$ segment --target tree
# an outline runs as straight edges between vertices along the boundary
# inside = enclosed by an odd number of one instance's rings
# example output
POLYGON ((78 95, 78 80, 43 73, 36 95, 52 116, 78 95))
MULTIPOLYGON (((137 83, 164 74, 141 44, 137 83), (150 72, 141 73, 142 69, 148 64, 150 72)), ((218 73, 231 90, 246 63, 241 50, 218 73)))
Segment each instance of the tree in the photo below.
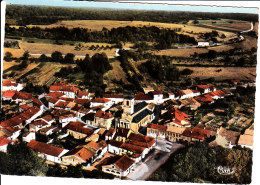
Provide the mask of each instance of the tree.
POLYGON ((187 76, 192 74, 193 72, 194 71, 188 68, 186 68, 181 71, 181 75, 187 76))
POLYGON ((30 56, 29 52, 27 51, 26 50, 21 58, 23 60, 28 60, 30 56))
POLYGON ((74 59, 75 55, 71 53, 70 53, 66 54, 66 56, 64 58, 64 63, 74 63, 74 59))
POLYGON ((53 62, 62 62, 63 61, 63 57, 61 52, 57 51, 56 51, 51 54, 51 58, 53 62))
POLYGON ((25 143, 17 143, 13 145, 8 145, 7 152, 7 156, 5 156, 6 160, 4 161, 5 163, 5 170, 6 174, 11 175, 22 175, 41 176, 45 176, 47 171, 47 165, 45 164, 45 160, 39 157, 38 156, 37 154, 27 147, 25 143))
POLYGON ((4 60, 8 62, 12 61, 12 56, 13 56, 11 52, 6 52, 5 55, 4 60))
POLYGON ((41 62, 44 62, 49 61, 49 58, 44 54, 43 54, 37 59, 41 62))

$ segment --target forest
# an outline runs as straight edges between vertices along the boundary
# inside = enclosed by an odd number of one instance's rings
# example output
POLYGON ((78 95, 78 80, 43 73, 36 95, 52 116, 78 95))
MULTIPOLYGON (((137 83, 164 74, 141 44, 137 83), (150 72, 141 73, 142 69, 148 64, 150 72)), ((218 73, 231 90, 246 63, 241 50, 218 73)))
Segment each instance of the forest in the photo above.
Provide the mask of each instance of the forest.
POLYGON ((221 19, 219 18, 240 20, 256 22, 258 21, 258 14, 229 13, 216 13, 194 12, 168 11, 146 11, 120 10, 112 11, 108 9, 101 10, 74 8, 50 7, 29 6, 13 5, 9 5, 6 9, 6 18, 15 20, 17 25, 40 24, 50 24, 55 23, 62 20, 105 20, 134 21, 147 21, 156 22, 175 23, 182 22, 186 22, 190 20, 201 19, 221 19))

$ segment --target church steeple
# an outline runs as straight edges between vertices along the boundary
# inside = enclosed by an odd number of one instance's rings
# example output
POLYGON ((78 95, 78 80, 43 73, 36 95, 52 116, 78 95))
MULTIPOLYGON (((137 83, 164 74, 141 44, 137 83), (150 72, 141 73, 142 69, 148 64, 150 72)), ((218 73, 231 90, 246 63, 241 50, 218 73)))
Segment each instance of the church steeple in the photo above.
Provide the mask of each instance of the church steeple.
POLYGON ((132 96, 125 96, 123 101, 123 105, 124 113, 132 115, 134 112, 134 97, 132 96))

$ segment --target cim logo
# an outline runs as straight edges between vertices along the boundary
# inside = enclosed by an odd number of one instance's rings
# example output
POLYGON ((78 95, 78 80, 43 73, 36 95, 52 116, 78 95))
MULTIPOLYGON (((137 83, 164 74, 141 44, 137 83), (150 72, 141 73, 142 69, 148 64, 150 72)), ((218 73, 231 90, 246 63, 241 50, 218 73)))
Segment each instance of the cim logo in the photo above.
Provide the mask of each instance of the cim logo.
POLYGON ((236 170, 235 168, 231 168, 227 167, 223 166, 225 167, 219 166, 216 168, 218 173, 222 175, 229 175, 233 174, 236 170))

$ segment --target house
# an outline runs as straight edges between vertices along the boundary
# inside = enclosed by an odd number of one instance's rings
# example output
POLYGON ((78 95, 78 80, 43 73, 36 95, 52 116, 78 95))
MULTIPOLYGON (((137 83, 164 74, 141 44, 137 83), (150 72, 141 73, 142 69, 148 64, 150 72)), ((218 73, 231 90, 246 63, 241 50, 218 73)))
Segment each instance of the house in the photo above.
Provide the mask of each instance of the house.
POLYGON ((84 147, 92 151, 93 153, 94 151, 94 156, 92 162, 93 162, 97 159, 103 156, 107 151, 107 145, 105 141, 103 140, 102 140, 99 142, 92 141, 87 144, 82 147, 84 147))
POLYGON ((156 104, 162 104, 164 100, 163 99, 163 92, 161 91, 153 91, 148 93, 151 94, 153 98, 153 102, 156 104))
POLYGON ((175 98, 175 94, 173 93, 168 93, 169 98, 170 100, 174 100, 175 98))
POLYGON ((39 131, 40 134, 48 136, 49 135, 53 134, 55 129, 57 129, 57 127, 53 126, 49 126, 47 127, 41 128, 39 131))
POLYGON ((185 89, 187 90, 181 90, 180 93, 181 94, 180 99, 184 99, 191 98, 195 96, 197 96, 198 92, 196 91, 194 91, 190 89, 185 89))
POLYGON ((93 134, 94 132, 95 131, 89 128, 83 127, 86 126, 84 123, 78 122, 70 122, 66 128, 67 128, 67 133, 72 136, 76 139, 82 139, 87 137, 93 134))
POLYGON ((104 93, 103 98, 109 99, 114 103, 112 104, 117 104, 121 102, 123 102, 124 96, 125 95, 119 95, 121 94, 117 95, 109 94, 105 94, 104 93))
POLYGON ((167 126, 155 124, 149 123, 147 126, 147 136, 155 138, 161 138, 165 139, 166 138, 166 134, 167 126))
POLYGON ((128 138, 127 142, 130 144, 134 144, 132 145, 143 147, 147 149, 147 153, 146 151, 143 155, 146 155, 155 145, 155 139, 151 137, 142 135, 141 134, 131 133, 128 138))
POLYGON ((21 128, 15 127, 4 127, 0 128, 0 137, 2 136, 6 137, 6 138, 11 140, 15 140, 19 137, 21 132, 21 128))
POLYGON ((11 101, 16 93, 15 91, 11 90, 7 90, 7 91, 3 93, 2 98, 3 101, 7 101, 5 100, 11 101))
POLYGON ((219 145, 225 148, 231 148, 237 144, 238 139, 240 135, 240 133, 238 132, 233 131, 229 130, 225 129, 227 128, 221 127, 217 130, 216 137, 217 138, 208 145, 212 146, 216 146, 219 145))
POLYGON ((10 90, 17 91, 21 91, 23 89, 23 85, 19 83, 17 83, 13 81, 8 80, 4 80, 2 86, 2 91, 6 91, 10 90))
POLYGON ((207 47, 211 44, 209 42, 203 41, 199 41, 198 43, 198 47, 207 47))
POLYGON ((213 99, 217 99, 224 98, 225 97, 225 93, 224 92, 220 90, 215 90, 217 91, 213 91, 209 93, 208 93, 213 99))
POLYGON ((149 149, 141 146, 139 146, 129 143, 125 143, 120 141, 110 140, 108 144, 108 152, 114 154, 122 156, 126 155, 133 159, 137 162, 139 162, 142 158, 146 157, 144 156, 148 153, 149 149))
POLYGON ((143 88, 143 92, 146 94, 147 94, 152 91, 154 91, 154 89, 150 87, 146 88, 143 88))
POLYGON ((170 141, 177 142, 181 140, 182 139, 182 135, 185 129, 186 129, 185 127, 181 127, 169 125, 168 127, 167 125, 166 134, 166 139, 170 141))
POLYGON ((57 163, 61 163, 62 161, 61 156, 62 156, 69 151, 68 150, 58 147, 48 144, 34 140, 31 140, 27 145, 30 149, 38 153, 39 157, 45 158, 46 160, 57 163))
POLYGON ((104 111, 108 109, 113 105, 113 101, 109 100, 111 99, 103 98, 96 98, 92 100, 91 100, 90 104, 90 108, 99 106, 103 106, 104 108, 101 109, 104 111))
POLYGON ((243 146, 241 147, 246 147, 252 149, 253 149, 253 140, 254 130, 252 129, 246 129, 244 134, 242 136, 241 134, 238 141, 238 145, 243 146))
POLYGON ((7 152, 7 148, 9 144, 13 143, 15 141, 13 141, 2 136, 0 136, 0 151, 3 152, 7 152))
POLYGON ((116 130, 116 135, 115 133, 114 139, 117 141, 125 142, 127 138, 128 138, 131 133, 131 130, 130 129, 118 127, 116 130))
POLYGON ((127 97, 126 96, 123 102, 123 107, 124 111, 122 115, 122 117, 118 123, 117 126, 118 127, 128 128, 129 129, 136 133, 138 133, 139 128, 142 127, 146 127, 148 123, 153 121, 155 117, 154 118, 154 113, 150 110, 148 108, 148 104, 145 102, 134 104, 134 97, 130 96, 127 97))
POLYGON ((112 174, 116 176, 123 177, 127 176, 133 169, 135 164, 135 161, 127 156, 122 156, 121 158, 112 164, 102 166, 102 170, 103 172, 112 174))
POLYGON ((83 91, 79 90, 77 94, 77 98, 84 99, 90 99, 89 94, 89 92, 87 91, 83 91))
POLYGON ((52 125, 50 124, 49 124, 46 122, 42 120, 35 120, 29 124, 29 131, 32 132, 37 132, 41 129, 52 125))
POLYGON ((77 93, 78 93, 79 89, 79 88, 72 86, 71 86, 64 84, 53 84, 55 85, 51 85, 49 91, 52 92, 60 92, 64 94, 66 96, 64 97, 75 98, 77 93))
POLYGON ((180 102, 182 106, 188 107, 192 110, 194 110, 198 109, 201 105, 200 103, 193 98, 189 98, 185 99, 180 99, 179 102, 180 102))
POLYGON ((195 97, 195 100, 202 104, 202 103, 206 103, 211 104, 215 102, 213 98, 211 98, 213 97, 208 94, 205 94, 197 97, 195 97))
POLYGON ((197 85, 195 88, 195 90, 199 91, 201 94, 210 93, 208 92, 216 91, 216 87, 210 84, 206 84, 208 85, 197 85))
POLYGON ((65 165, 73 165, 75 166, 79 164, 82 164, 91 162, 94 157, 95 154, 96 153, 86 148, 81 146, 82 147, 76 147, 76 148, 69 151, 64 155, 62 157, 62 163, 65 165))
POLYGON ((143 92, 140 92, 134 95, 134 101, 140 103, 140 102, 153 103, 154 101, 154 99, 151 95, 142 93, 143 92))
POLYGON ((83 121, 87 123, 86 124, 92 125, 94 121, 94 117, 95 113, 89 113, 84 116, 82 118, 83 121))
POLYGON ((184 127, 189 127, 191 126, 190 121, 186 118, 188 118, 188 115, 187 114, 183 112, 178 110, 179 109, 174 109, 174 111, 170 110, 169 110, 172 116, 172 122, 170 124, 175 126, 184 127))
POLYGON ((30 108, 16 115, 15 115, 11 118, 7 120, 1 122, 0 127, 15 127, 22 128, 33 121, 36 118, 41 115, 43 111, 39 108, 37 107, 30 107, 30 108))
POLYGON ((31 140, 35 140, 36 138, 36 134, 33 132, 25 132, 22 136, 22 140, 25 142, 29 143, 31 140))
POLYGON ((114 138, 116 131, 114 128, 110 128, 106 133, 105 136, 105 140, 112 140, 114 138))
POLYGON ((94 116, 94 122, 93 120, 92 125, 99 127, 106 128, 107 130, 111 127, 112 123, 113 119, 114 121, 114 116, 110 113, 106 112, 99 110, 101 111, 96 112, 94 116))
POLYGON ((188 128, 187 128, 183 131, 182 136, 182 140, 190 142, 193 141, 204 142, 204 141, 212 136, 212 132, 209 130, 204 129, 196 127, 192 128, 194 129, 188 128))

